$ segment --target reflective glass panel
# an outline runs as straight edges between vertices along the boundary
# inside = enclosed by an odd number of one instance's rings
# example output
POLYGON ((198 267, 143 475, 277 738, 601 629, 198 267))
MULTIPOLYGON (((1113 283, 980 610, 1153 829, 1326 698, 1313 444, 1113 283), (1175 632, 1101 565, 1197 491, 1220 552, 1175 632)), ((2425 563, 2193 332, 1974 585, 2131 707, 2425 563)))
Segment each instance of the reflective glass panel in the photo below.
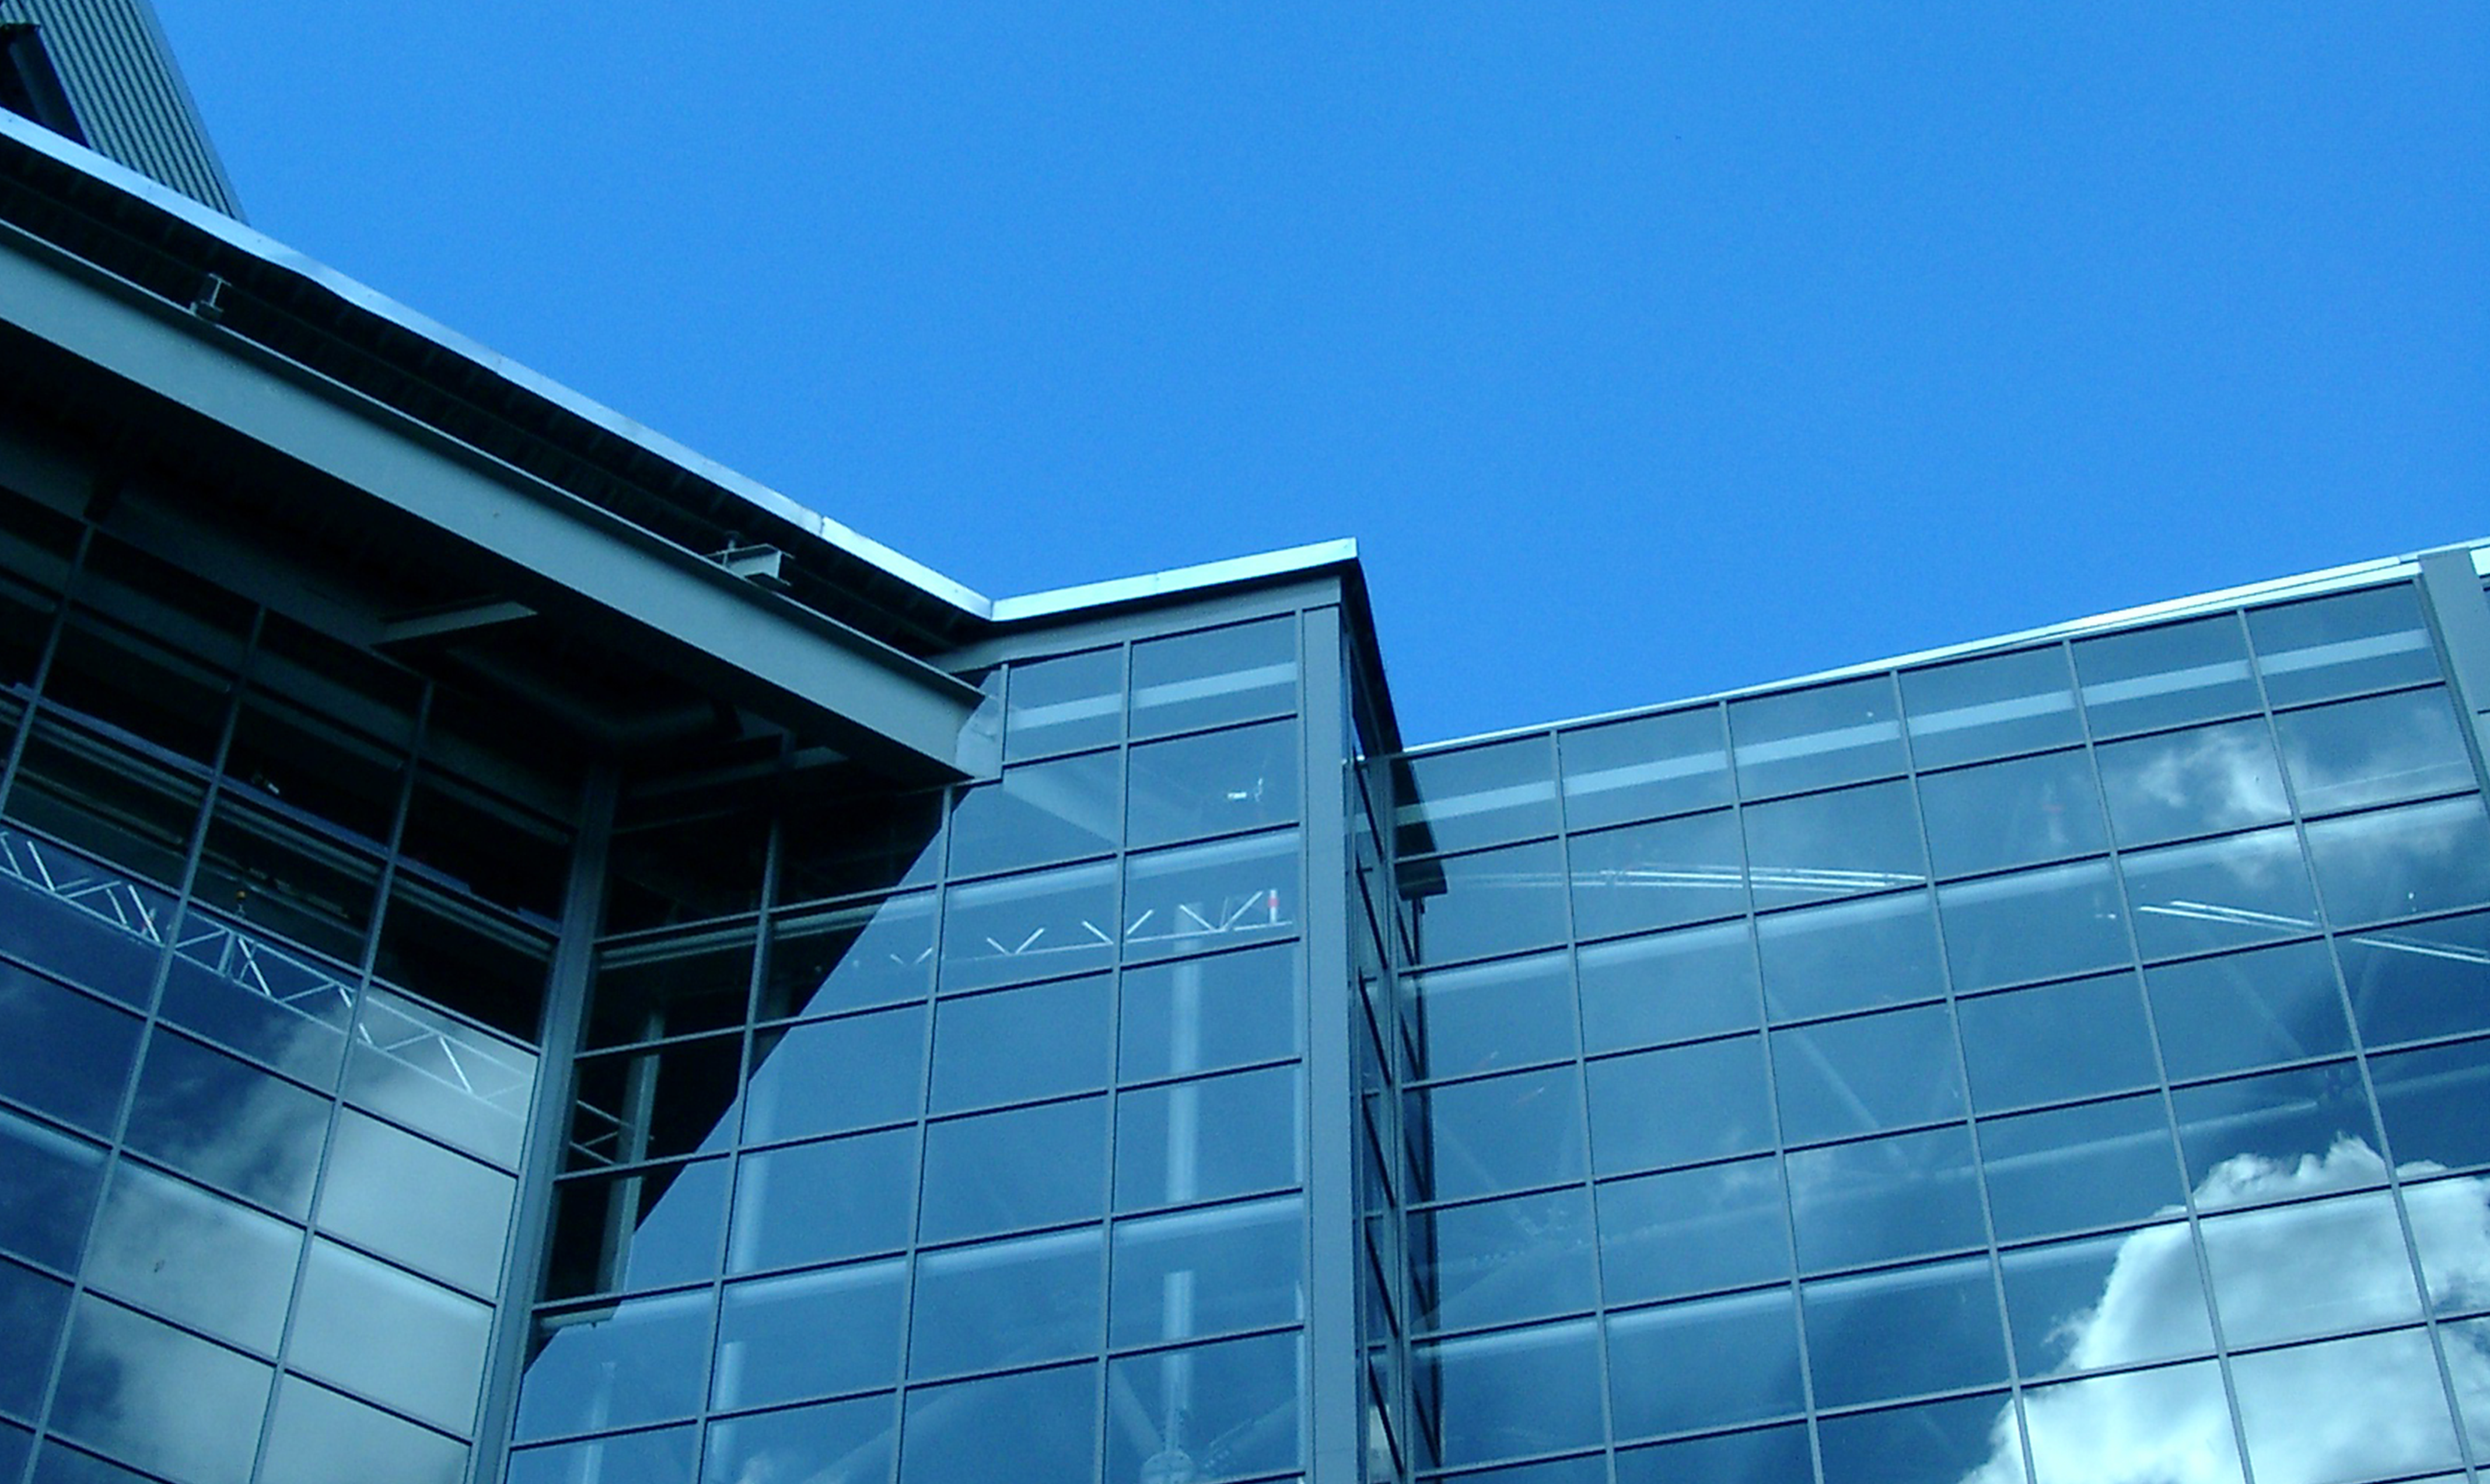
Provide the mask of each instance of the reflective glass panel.
POLYGON ((1304 1317, 1303 1197, 1292 1196, 1183 1211, 1117 1223, 1114 1238, 1110 1342, 1117 1347, 1195 1338, 1226 1331, 1297 1322, 1304 1317))
POLYGON ((765 1020, 799 1015, 826 1015, 922 996, 930 988, 935 918, 932 897, 916 895, 855 907, 818 910, 772 919, 762 981, 760 1014, 765 1020))
POLYGON ((1410 1216, 1411 1243, 1420 1255, 1415 1271, 1421 1328, 1464 1328, 1596 1307, 1598 1289, 1590 1191, 1575 1187, 1511 1199, 1427 1210, 1410 1216))
POLYGON ((1110 1081, 1114 1049, 1111 982, 1100 975, 948 999, 936 1007, 931 1107, 937 1113, 1091 1090, 1110 1081))
POLYGON ((1115 1185, 1118 1209, 1212 1200, 1298 1184, 1303 1179, 1302 1082, 1297 1068, 1283 1066, 1126 1091, 1117 1098, 1115 1185))
POLYGON ((1750 928, 1743 921, 1584 946, 1576 953, 1583 1045, 1594 1053, 1747 1029, 1760 1020, 1759 984, 1750 928))
POLYGON ((751 1141, 781 1139, 906 1120, 916 1116, 923 1096, 927 1011, 920 1005, 797 1025, 781 1032, 756 1033, 753 1069, 744 1111, 744 1138, 751 1141))
POLYGON ((1583 1320, 1527 1329, 1498 1331, 1414 1347, 1412 1356, 1422 1399, 1422 1424, 1443 1464, 1454 1465, 1554 1451, 1600 1442, 1604 1433, 1598 1336, 1593 1321, 1583 1320))
POLYGON ((1568 1057, 1575 1050, 1573 983, 1566 955, 1560 952, 1515 960, 1506 960, 1411 976, 1407 1016, 1416 1029, 1416 1076, 1447 1077, 1568 1057))
POLYGON ((1986 1259, 1974 1258, 1806 1284, 1802 1297, 1816 1405, 1837 1406, 2004 1380, 2008 1363, 1993 1281, 1986 1259), (1915 1343, 1894 1344, 1896 1335, 1911 1335, 1915 1343))
POLYGON ((2306 826, 2309 849, 2331 919, 2341 926, 2477 905, 2490 898, 2490 829, 2478 795, 2315 822, 2306 826))
POLYGON ((1893 683, 1889 677, 1878 676, 1840 684, 1757 696, 1731 703, 1728 711, 1739 790, 1747 798, 1824 786, 1903 771, 1906 766, 1893 683))
POLYGON ((73 1270, 103 1175, 104 1149, 0 1107, 0 1249, 67 1271, 73 1270))
POLYGON ((2379 1108, 2399 1163, 2426 1160, 2442 1167, 2462 1167, 2490 1162, 2490 1120, 2481 1116, 2490 1094, 2490 1043, 2470 1041, 2374 1058, 2370 1064, 2379 1108))
POLYGON ((2264 720, 2251 719, 2101 745, 2096 753, 2112 829, 2121 845, 2133 846, 2271 823, 2289 817, 2290 807, 2273 743, 2264 720))
POLYGON ((2157 1079, 2153 1044, 2135 976, 2131 972, 1964 1000, 1956 1006, 1974 1104, 1984 1112, 2152 1085, 2157 1079))
POLYGON ((755 928, 745 923, 622 945, 600 950, 592 993, 586 1045, 595 1047, 629 1044, 740 1026, 745 1017, 753 967, 755 928))
POLYGON ((1616 1484, 1786 1484, 1811 1477, 1813 1462, 1808 1430, 1803 1424, 1753 1430, 1620 1451, 1615 1457, 1616 1484))
POLYGON ((435 1425, 463 1435, 472 1431, 492 1312, 484 1305, 335 1244, 313 1239, 287 1350, 287 1364, 345 1385, 435 1425), (388 1344, 373 1344, 375 1335, 388 1336, 388 1344))
POLYGON ((1966 1479, 1982 1484, 2021 1484, 2025 1477, 2020 1438, 2014 1426, 2012 1401, 2001 1392, 1829 1417, 1818 1423, 1825 1484, 1958 1484, 1966 1479))
POLYGON ((1608 1315, 1607 1336, 1616 1436, 1630 1438, 1767 1419, 1803 1411, 1794 1295, 1786 1287, 1608 1315))
POLYGON ((2278 706, 2436 678, 2439 673, 2433 645, 2413 585, 2398 584, 2249 611, 2245 617, 2272 704, 2278 706))
POLYGON ((521 1440, 643 1423, 694 1414, 707 1388, 706 1364, 710 1339, 710 1295, 705 1291, 643 1298, 540 1319, 519 1395, 515 1435, 521 1440))
POLYGON ((2238 1484, 2242 1477, 2232 1419, 2217 1370, 2212 1361, 2095 1378, 2035 1389, 2025 1394, 2024 1412, 2037 1484, 2094 1484, 2120 1471, 2151 1478, 2153 1470, 2205 1484, 2238 1484))
MULTIPOLYGON (((168 884, 178 882, 205 791, 190 773, 136 755, 78 726, 39 718, 30 731, 5 804, 7 815, 137 878, 168 884)), ((145 994, 144 972, 131 975, 133 957, 152 971, 156 955, 126 936, 133 922, 123 906, 74 891, 74 883, 46 877, 33 860, 20 860, 10 872, 29 892, 39 911, 12 931, 14 948, 40 965, 136 1004, 145 994), (124 988, 123 980, 134 976, 141 982, 124 988)), ((12 830, 12 856, 70 853, 12 830)), ((72 856, 90 878, 98 869, 72 856)), ((154 920, 170 922, 169 912, 154 920)))
POLYGON ((2136 854, 2124 860, 2124 871, 2137 946, 2147 959, 2248 945, 2315 930, 2315 901, 2296 833, 2287 827, 2136 854))
POLYGON ((1915 892, 1824 906, 1763 917, 1756 922, 1767 1009, 1775 1019, 1802 1018, 1939 996, 1945 991, 1929 893, 1915 892))
POLYGON ((730 1284, 724 1291, 712 1381, 712 1405, 719 1408, 754 1406, 890 1385, 898 1375, 907 1275, 904 1263, 896 1259, 730 1284))
POLYGON ((954 876, 1001 872, 1112 851, 1119 837, 1121 763, 1118 753, 1108 751, 1004 770, 999 783, 961 791, 951 815, 950 870, 954 876))
POLYGON ((0 962, 0 1094, 91 1132, 109 1135, 135 1057, 139 1021, 101 1002, 11 964, 0 962))
POLYGON ((2249 672, 2244 637, 2237 618, 2221 616, 2144 629, 2107 634, 2077 641, 2071 649, 2091 729, 2096 737, 2147 730, 2256 710, 2260 701, 2249 672))
POLYGON ((1899 680, 1913 756, 1923 770, 2079 741, 2070 673, 2063 651, 2054 646, 1901 672, 1899 680))
POLYGON ((2322 942, 2307 942, 2158 967, 2144 975, 2168 1076, 2185 1079, 2250 1069, 2267 1064, 2349 1053, 2352 1041, 2330 952, 2322 942))
POLYGON ((698 1280, 717 1271, 724 1228, 730 1165, 722 1158, 692 1163, 644 1167, 622 1174, 569 1178, 557 1184, 551 1256, 542 1297, 557 1299, 622 1289, 642 1289, 698 1280))
POLYGON ((339 1116, 316 1216, 321 1227, 480 1295, 497 1291, 515 1184, 510 1177, 349 1109, 339 1116))
POLYGON ((1948 960, 1957 990, 1969 991, 2110 967, 2128 962, 2130 953, 2118 889, 2107 861, 2088 861, 1944 886, 1938 892, 1948 960))
POLYGON ((1397 811, 1397 850, 1404 856, 1466 849, 1558 831, 1557 791, 1549 737, 1535 736, 1482 746, 1410 756, 1402 760, 1399 774, 1402 800, 1397 811))
POLYGON ((919 1221, 919 1239, 932 1241, 1090 1218, 1100 1213, 1105 1194, 1107 1099, 1091 1097, 934 1123, 927 1127, 924 1184, 919 1221))
POLYGON ((1729 766, 1722 712, 1717 706, 1564 731, 1556 738, 1563 770, 1564 809, 1570 827, 1578 829, 1724 803, 1730 799, 1729 766))
POLYGON ((1606 1182, 1596 1188, 1603 1290, 1609 1303, 1628 1303, 1782 1278, 1789 1274, 1792 1259, 1779 1161, 1769 1156, 1606 1182))
POLYGON ((1954 1126, 1795 1152, 1786 1156, 1799 1263, 1805 1272, 1983 1244, 1984 1234, 1970 1130, 1954 1126))
POLYGON ((1782 1138, 1793 1144, 1961 1117, 1965 1105, 1951 1019, 1946 1006, 1937 1004, 1777 1031, 1770 1037, 1782 1138))
POLYGON ((741 1035, 732 1033, 638 1051, 601 1054, 578 1059, 571 1132, 572 1165, 619 1164, 726 1148, 734 1139, 734 1115, 743 1049, 741 1035))
POLYGON ((1098 1464, 1097 1367, 1086 1364, 915 1389, 906 1397, 899 1484, 950 1484, 990 1476, 998 1460, 1008 1459, 1011 1477, 1026 1484, 1089 1484, 1098 1464))
POLYGON ((1442 1086, 1411 1096, 1417 1107, 1409 1124, 1412 1137, 1425 1140, 1428 1153, 1420 1184, 1436 1198, 1452 1199, 1580 1178, 1584 1171, 1583 1123, 1577 1073, 1570 1066, 1442 1086))
POLYGON ((1297 730, 1292 723, 1276 722, 1202 734, 1137 746, 1130 753, 1128 842, 1144 846, 1293 822, 1299 813, 1300 752, 1297 730))
POLYGON ((2351 1062, 2338 1062, 2176 1090, 2172 1095, 2182 1151, 2199 1208, 2291 1197, 2352 1185, 2383 1182, 2386 1171, 2358 1070, 2351 1062))
POLYGON ((1115 945, 1113 864, 1100 862, 953 887, 947 893, 941 975, 945 988, 965 988, 1104 968, 1115 945))
POLYGON ((2473 787, 2475 780, 2456 713, 2446 691, 2433 687, 2276 714, 2274 721, 2285 770, 2301 812, 2315 814, 2473 787))
POLYGON ((895 1399, 883 1395, 711 1422, 705 1450, 700 1484, 757 1484, 769 1480, 836 1480, 847 1470, 860 1480, 882 1480, 889 1475, 895 1440, 895 1399))
POLYGON ((1554 945, 1567 939, 1565 860, 1553 841, 1401 864, 1399 871, 1401 888, 1410 899, 1416 960, 1437 962, 1554 945))
POLYGON ((912 1377, 930 1377, 1065 1357, 1095 1350, 1103 1318, 1102 1230, 1093 1227, 921 1254, 917 1261, 914 1295, 910 1316, 909 1371, 912 1377))
POLYGON ((831 1260, 907 1245, 917 1159, 914 1130, 895 1130, 743 1154, 738 1162, 728 1268, 739 1272, 831 1260))
POLYGON ((454 1440, 296 1377, 281 1377, 259 1484, 332 1484, 350 1477, 362 1484, 456 1484, 463 1477, 468 1449, 454 1440))
POLYGON ((165 1020, 300 1079, 326 1087, 335 1079, 346 1045, 354 989, 339 976, 195 916, 188 919, 181 949, 169 961, 159 1012, 165 1020))
POLYGON ((2167 1116, 2158 1095, 2148 1094, 1981 1122, 1979 1136, 1992 1219, 2001 1241, 2148 1218, 2184 1201, 2186 1191, 2167 1116))
POLYGON ((302 1241, 301 1230, 126 1160, 114 1172, 81 1266, 88 1284, 179 1322, 262 1353, 275 1353, 293 1296, 294 1271, 302 1241))
POLYGON ((1137 643, 1132 652, 1131 732, 1137 738, 1288 713, 1296 706, 1297 640, 1294 619, 1283 617, 1137 643))
POLYGON ((1123 917, 1123 942, 1127 958, 1195 953, 1284 936, 1294 931, 1300 864, 1297 832, 1247 836, 1127 858, 1123 917))
MULTIPOLYGON (((2484 1231, 2490 1229, 2490 1183, 2470 1177, 2405 1184, 2404 1204, 2421 1268, 2428 1307, 2441 1316, 2476 1304, 2490 1258, 2484 1250, 2484 1231)), ((2420 1173, 2407 1164, 2405 1175, 2420 1173)))
POLYGON ((778 828, 773 899, 782 905, 885 891, 901 886, 926 884, 940 874, 941 856, 939 841, 944 800, 940 790, 894 794, 885 780, 844 776, 847 765, 831 765, 817 777, 802 770, 792 773, 776 809, 778 828))
POLYGON ((233 1426, 230 1419, 264 1415, 273 1378, 265 1365, 93 1296, 85 1296, 77 1304, 49 1418, 52 1431, 131 1464, 196 1484, 241 1484, 250 1473, 259 1429, 233 1426))
POLYGON ((1106 1478, 1109 1484, 1158 1484, 1172 1477, 1209 1481, 1299 1467, 1307 1399, 1300 1336, 1289 1332, 1120 1358, 1110 1362, 1107 1379, 1109 1429, 1106 1478))
POLYGON ((680 1425, 547 1447, 516 1450, 511 1455, 507 1484, 669 1484, 690 1477, 695 1454, 695 1428, 680 1425))
POLYGON ((403 996, 374 985, 363 993, 343 1086, 350 1100, 384 1113, 508 1169, 516 1166, 536 1081, 536 1054, 403 996))
POLYGON ((2410 1329, 2235 1357, 2232 1372, 2250 1464, 2260 1481, 2283 1480, 2296 1484, 2339 1484, 2458 1465, 2462 1458, 2435 1357, 2423 1331, 2410 1329))
POLYGON ((1297 1056, 1303 1036, 1301 958, 1295 945, 1276 945, 1241 952, 1191 958, 1123 972, 1117 1024, 1119 1076, 1129 1082, 1297 1056))
POLYGON ((1589 938, 1737 915, 1748 905, 1746 875, 1735 818, 1729 811, 1717 811, 1579 835, 1571 839, 1571 893, 1576 934, 1589 938))
POLYGON ((1113 742, 1121 735, 1123 655, 1119 647, 1013 665, 1008 669, 1004 742, 1007 757, 1017 758, 1113 742))
POLYGON ((2362 1039, 2371 1046, 2490 1028, 2490 916, 2475 915, 2336 939, 2336 952, 2362 1039))
POLYGON ((1594 1061, 1586 1066, 1594 1168, 1603 1175, 1689 1162, 1769 1148, 1774 1138, 1762 1037, 1744 1035, 1594 1061))
POLYGON ((70 1299, 69 1286, 11 1262, 0 1262, 0 1413, 32 1419, 39 1413, 48 1371, 70 1299))
POLYGON ((124 1138, 129 1146, 208 1183, 298 1217, 307 1213, 313 1178, 329 1118, 330 1102, 258 1069, 160 1030, 149 1042, 124 1138))
POLYGON ((1752 890, 1757 910, 1916 885, 1925 881, 1926 869, 1909 782, 1894 781, 1752 805, 1743 812, 1752 890))
POLYGON ((2383 1191, 2209 1217, 2200 1226, 2206 1259, 2227 1343, 2244 1346, 2420 1318, 2420 1306, 2397 1213, 2383 1191))
POLYGON ((2002 1280, 2018 1370, 2028 1378, 2210 1353, 2215 1339, 2193 1244, 2183 1221, 2054 1245, 2008 1251, 2001 1259, 2002 1280))
POLYGON ((2066 751, 1921 776, 1919 789, 1931 853, 1939 876, 1961 875, 2062 858, 2104 849, 2107 844, 2099 785, 2083 752, 2066 751))

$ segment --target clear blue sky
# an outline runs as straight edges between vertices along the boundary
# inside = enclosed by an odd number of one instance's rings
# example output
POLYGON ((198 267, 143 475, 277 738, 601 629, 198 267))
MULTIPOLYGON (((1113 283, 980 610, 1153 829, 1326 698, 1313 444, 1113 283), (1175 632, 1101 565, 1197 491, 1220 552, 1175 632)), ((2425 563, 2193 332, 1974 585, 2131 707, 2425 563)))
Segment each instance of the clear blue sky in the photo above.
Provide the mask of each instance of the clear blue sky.
POLYGON ((1329 3, 845 0, 718 6, 159 0, 166 25, 257 227, 979 590, 1003 596, 1342 536, 1360 539, 1405 728, 1424 741, 1667 699, 2490 533, 2490 7, 2470 0, 2217 4, 1329 3))

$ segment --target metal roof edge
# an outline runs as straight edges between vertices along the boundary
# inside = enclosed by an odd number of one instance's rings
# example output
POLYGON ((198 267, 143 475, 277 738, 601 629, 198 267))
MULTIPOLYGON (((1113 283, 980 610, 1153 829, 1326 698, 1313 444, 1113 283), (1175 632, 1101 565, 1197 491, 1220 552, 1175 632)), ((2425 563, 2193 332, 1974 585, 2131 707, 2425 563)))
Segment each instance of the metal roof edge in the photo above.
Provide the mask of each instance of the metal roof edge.
POLYGON ((983 595, 557 382, 246 224, 84 146, 0 109, 0 134, 114 189, 141 200, 239 252, 310 280, 360 309, 520 387, 584 422, 667 461, 906 584, 978 619, 992 619, 994 603, 983 595))
POLYGON ((1355 568, 1360 562, 1355 539, 1342 538, 1116 579, 1089 583, 993 600, 987 616, 999 625, 1067 617, 1081 612, 1132 603, 1192 596, 1213 589, 1344 567, 1355 568))

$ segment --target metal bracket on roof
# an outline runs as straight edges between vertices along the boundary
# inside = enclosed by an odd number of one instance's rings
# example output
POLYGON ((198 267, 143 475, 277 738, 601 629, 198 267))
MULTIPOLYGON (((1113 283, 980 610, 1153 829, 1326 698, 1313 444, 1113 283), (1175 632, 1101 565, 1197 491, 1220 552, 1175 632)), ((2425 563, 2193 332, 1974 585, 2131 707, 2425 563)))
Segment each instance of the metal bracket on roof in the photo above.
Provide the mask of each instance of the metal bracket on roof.
POLYGON ((790 585, 782 570, 787 556, 779 547, 764 544, 734 544, 723 550, 709 555, 709 559, 733 573, 768 590, 784 593, 790 585))
POLYGON ((511 600, 488 600, 453 608, 386 619, 377 645, 383 649, 424 641, 461 637, 485 628, 498 626, 536 616, 534 608, 511 600))
POLYGON ((211 273, 206 275, 200 287, 189 306, 191 313, 211 324, 220 322, 225 313, 224 295, 230 284, 219 275, 211 273))

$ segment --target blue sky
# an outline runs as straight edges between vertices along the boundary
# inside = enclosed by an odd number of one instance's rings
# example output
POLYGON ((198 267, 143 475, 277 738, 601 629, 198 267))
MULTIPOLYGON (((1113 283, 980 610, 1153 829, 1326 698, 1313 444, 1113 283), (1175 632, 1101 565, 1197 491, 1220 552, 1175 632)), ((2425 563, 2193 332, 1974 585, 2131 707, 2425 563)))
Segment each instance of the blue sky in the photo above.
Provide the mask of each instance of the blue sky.
POLYGON ((2322 5, 1670 4, 819 3, 715 7, 158 1, 255 226, 989 595, 1028 592, 1343 536, 1359 538, 1406 733, 1426 741, 1644 704, 2490 532, 2490 9, 2469 0, 2322 5))

